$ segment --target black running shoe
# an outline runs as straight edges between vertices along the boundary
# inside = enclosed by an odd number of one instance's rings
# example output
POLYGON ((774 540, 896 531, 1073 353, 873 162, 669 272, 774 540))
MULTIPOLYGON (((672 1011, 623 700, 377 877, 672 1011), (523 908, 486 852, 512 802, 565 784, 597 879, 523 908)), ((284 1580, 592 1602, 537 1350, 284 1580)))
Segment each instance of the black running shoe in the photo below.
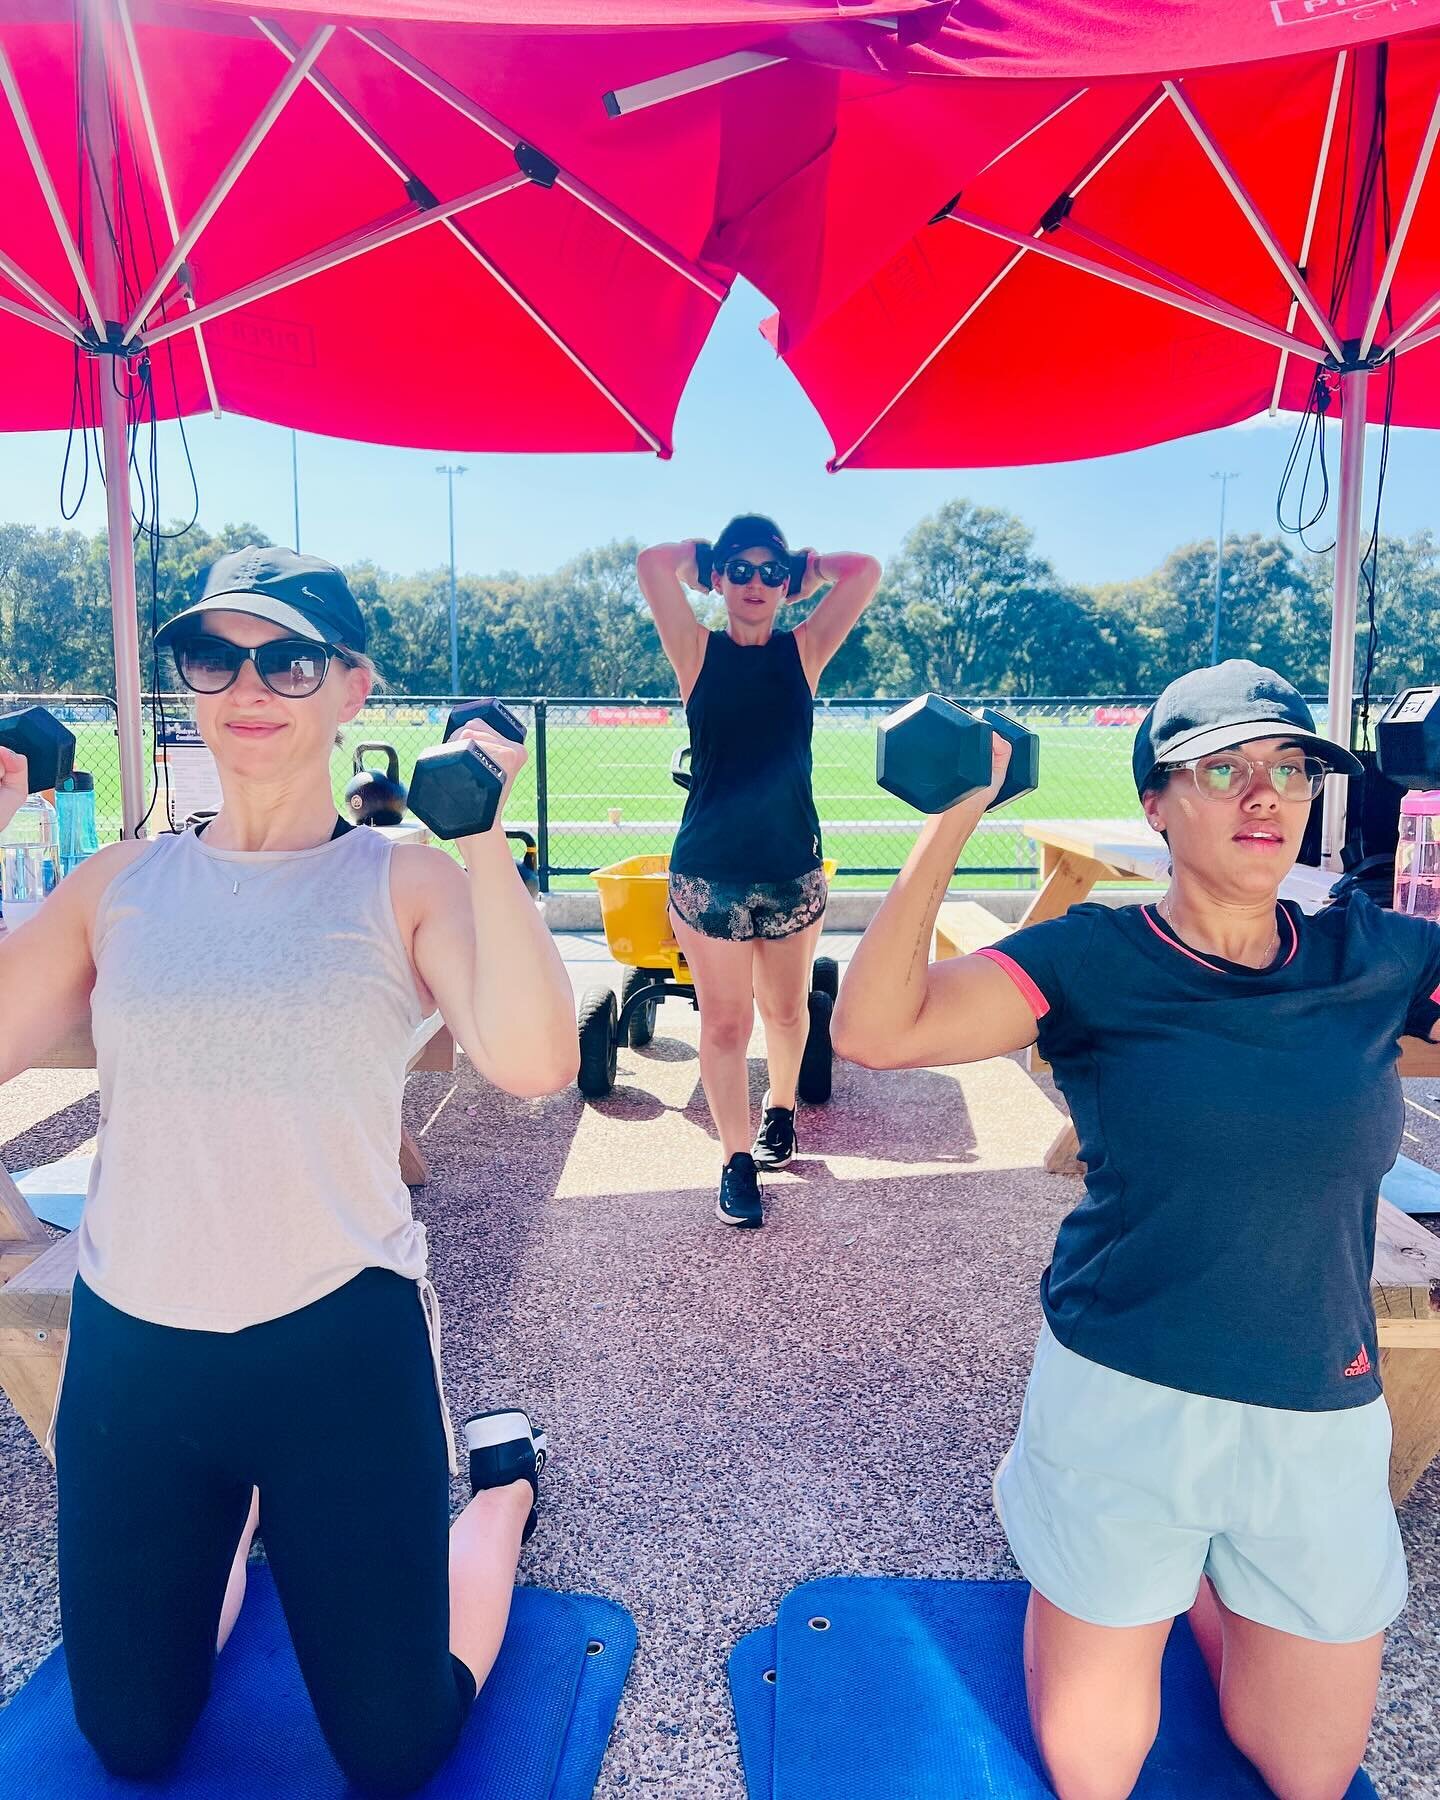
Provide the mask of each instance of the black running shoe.
POLYGON ((768 1090, 764 1101, 762 1122, 752 1150, 753 1159, 757 1167, 764 1170, 778 1170, 789 1164, 799 1149, 795 1128, 795 1108, 772 1106, 768 1090))
POLYGON ((522 1478, 529 1481, 535 1498, 521 1540, 527 1544, 536 1527, 540 1476, 547 1459, 546 1432, 534 1428, 524 1410, 508 1409, 474 1415, 465 1422, 464 1433, 468 1453, 472 1495, 484 1490, 506 1486, 522 1478))
POLYGON ((737 1152, 723 1168, 716 1208, 717 1215, 723 1223, 745 1229, 759 1228, 763 1222, 761 1191, 757 1177, 755 1160, 749 1153, 737 1152))

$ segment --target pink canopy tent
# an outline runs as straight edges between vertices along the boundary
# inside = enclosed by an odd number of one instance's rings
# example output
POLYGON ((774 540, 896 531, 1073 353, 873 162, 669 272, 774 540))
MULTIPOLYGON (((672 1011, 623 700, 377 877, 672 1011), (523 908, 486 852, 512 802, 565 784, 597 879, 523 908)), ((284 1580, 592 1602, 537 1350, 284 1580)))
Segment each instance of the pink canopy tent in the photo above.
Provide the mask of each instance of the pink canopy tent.
MULTIPOLYGON (((736 66, 728 81, 750 87, 757 119, 767 116, 760 83, 812 97, 807 112, 792 106, 779 144, 754 143, 750 169, 730 172, 733 224, 711 238, 712 249, 777 302, 769 333, 833 433, 832 467, 989 466, 1105 454, 1236 422, 1267 408, 1304 409, 1320 388, 1342 422, 1330 684, 1331 719, 1351 716, 1366 418, 1440 425, 1440 191, 1429 173, 1440 129, 1440 46, 1440 6, 1353 7, 1244 0, 978 0, 956 6, 918 42, 871 37, 861 67, 813 51, 755 72, 736 66)), ((685 82, 681 69, 614 96, 611 109, 637 126, 685 82)), ((1334 861, 1344 834, 1342 783, 1327 801, 1325 852, 1334 861)))
POLYGON ((726 142, 725 95, 698 94, 686 113, 649 119, 622 141, 607 125, 599 94, 608 85, 643 81, 681 61, 816 54, 854 60, 864 36, 909 43, 946 12, 925 0, 485 0, 362 0, 320 13, 282 0, 262 11, 220 0, 7 0, 0 12, 0 328, 0 430, 91 425, 104 434, 124 820, 130 832, 145 811, 128 450, 142 421, 208 409, 356 439, 451 449, 646 451, 668 456, 675 405, 733 274, 710 250, 713 193, 726 142))

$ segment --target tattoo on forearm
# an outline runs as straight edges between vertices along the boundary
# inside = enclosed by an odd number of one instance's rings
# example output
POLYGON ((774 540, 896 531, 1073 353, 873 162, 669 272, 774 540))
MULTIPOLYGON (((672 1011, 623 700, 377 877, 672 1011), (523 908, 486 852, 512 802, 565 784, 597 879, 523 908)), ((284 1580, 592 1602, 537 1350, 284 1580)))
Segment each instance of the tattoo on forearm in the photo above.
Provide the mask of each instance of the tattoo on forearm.
MULTIPOLYGON (((914 977, 917 967, 928 965, 929 957, 926 936, 922 934, 915 942, 907 979, 914 977)), ((927 916, 933 916, 948 885, 948 876, 941 874, 934 878, 927 902, 927 916)))

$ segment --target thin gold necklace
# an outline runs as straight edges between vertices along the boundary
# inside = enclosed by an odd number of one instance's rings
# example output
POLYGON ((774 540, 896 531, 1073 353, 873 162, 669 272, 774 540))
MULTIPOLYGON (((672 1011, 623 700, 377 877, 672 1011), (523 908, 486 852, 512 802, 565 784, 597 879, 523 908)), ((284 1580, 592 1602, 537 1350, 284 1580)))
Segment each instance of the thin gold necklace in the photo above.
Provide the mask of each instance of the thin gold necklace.
MULTIPOLYGON (((1156 903, 1156 910, 1176 934, 1183 939, 1183 935, 1174 920, 1169 902, 1170 898, 1168 893, 1156 903)), ((1271 941, 1260 963, 1256 967, 1267 968, 1273 961, 1280 948, 1281 934, 1277 923, 1274 929, 1271 941)))

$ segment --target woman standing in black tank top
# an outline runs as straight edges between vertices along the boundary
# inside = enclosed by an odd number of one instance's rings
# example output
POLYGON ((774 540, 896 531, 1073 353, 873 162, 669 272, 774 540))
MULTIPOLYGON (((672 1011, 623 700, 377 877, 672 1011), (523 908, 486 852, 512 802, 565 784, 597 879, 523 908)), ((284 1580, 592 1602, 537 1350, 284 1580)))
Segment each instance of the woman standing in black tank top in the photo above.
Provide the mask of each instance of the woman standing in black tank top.
POLYGON ((782 533, 769 518, 746 514, 731 521, 714 544, 708 582, 698 569, 696 540, 648 547, 637 560, 638 580, 679 683, 691 734, 692 786, 671 857, 670 918, 696 984, 700 1006, 702 1079, 724 1160, 716 1213, 725 1224, 758 1228, 763 1216, 757 1169, 785 1167, 795 1153, 796 1086, 807 1034, 810 970, 826 904, 820 828, 811 785, 813 698, 821 673, 875 594, 881 574, 879 562, 864 554, 804 552, 803 573, 791 594, 792 560, 782 533), (760 1130, 751 1148, 747 1054, 756 1002, 765 1026, 769 1083, 760 1130), (725 629, 711 631, 697 621, 684 589, 718 592, 729 615, 725 629), (826 585, 831 589, 811 616, 792 631, 775 631, 776 614, 786 598, 807 599, 826 585))

